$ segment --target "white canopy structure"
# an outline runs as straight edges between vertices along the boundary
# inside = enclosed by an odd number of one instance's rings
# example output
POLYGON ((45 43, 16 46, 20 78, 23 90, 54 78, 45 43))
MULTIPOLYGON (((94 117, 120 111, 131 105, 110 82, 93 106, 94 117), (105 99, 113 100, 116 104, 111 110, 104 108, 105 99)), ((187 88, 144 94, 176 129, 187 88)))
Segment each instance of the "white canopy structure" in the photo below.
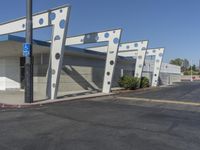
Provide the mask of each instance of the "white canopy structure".
MULTIPOLYGON (((135 74, 135 76, 140 78, 142 76, 142 72, 144 65, 146 56, 155 56, 155 64, 153 74, 152 82, 152 86, 157 86, 158 84, 159 73, 161 68, 162 60, 163 58, 164 48, 151 49, 147 49, 148 41, 141 41, 139 42, 133 42, 125 43, 121 43, 120 46, 118 53, 119 56, 130 57, 136 57, 135 74)), ((101 46, 99 47, 93 47, 87 48, 90 50, 101 52, 106 52, 107 46, 101 46)))

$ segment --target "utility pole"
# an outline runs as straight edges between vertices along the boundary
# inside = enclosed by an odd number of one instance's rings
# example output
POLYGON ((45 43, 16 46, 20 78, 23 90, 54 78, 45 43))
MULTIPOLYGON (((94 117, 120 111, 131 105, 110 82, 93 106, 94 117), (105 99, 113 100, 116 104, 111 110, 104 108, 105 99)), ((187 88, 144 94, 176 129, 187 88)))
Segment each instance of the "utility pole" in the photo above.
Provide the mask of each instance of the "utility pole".
POLYGON ((199 73, 200 71, 200 59, 199 61, 199 73))
POLYGON ((193 73, 192 70, 193 72, 192 67, 192 59, 191 61, 191 82, 193 82, 193 73))
POLYGON ((32 49, 32 28, 33 30, 32 23, 32 0, 26 0, 26 42, 23 47, 23 54, 25 58, 25 103, 32 103, 33 101, 33 66, 32 49))

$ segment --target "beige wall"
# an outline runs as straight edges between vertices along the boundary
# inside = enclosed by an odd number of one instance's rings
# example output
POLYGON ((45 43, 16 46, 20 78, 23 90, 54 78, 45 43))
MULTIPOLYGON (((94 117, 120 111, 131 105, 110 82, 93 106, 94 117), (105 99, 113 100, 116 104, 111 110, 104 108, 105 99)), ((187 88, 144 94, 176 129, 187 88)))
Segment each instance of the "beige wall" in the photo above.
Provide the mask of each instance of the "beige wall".
MULTIPOLYGON (((105 58, 93 55, 92 56, 88 55, 66 54, 64 58, 63 66, 60 81, 59 92, 76 91, 96 89, 101 90, 103 81, 105 62, 105 58)), ((20 58, 16 57, 5 57, 0 59, 0 90, 13 89, 20 89, 20 58)), ((46 76, 49 60, 48 54, 39 54, 34 56, 34 90, 40 93, 44 93, 45 95, 47 81, 46 76)), ((113 83, 112 87, 118 87, 118 81, 123 71, 123 75, 128 74, 133 76, 134 66, 135 65, 133 62, 129 61, 119 58, 116 66, 115 73, 113 79, 113 83)), ((180 82, 180 75, 172 74, 162 73, 160 74, 161 84, 171 84, 174 82, 180 82)), ((143 72, 143 76, 148 76, 151 80, 152 76, 151 73, 147 73, 143 72)))
MULTIPOLYGON (((63 66, 61 75, 59 88, 59 92, 76 91, 98 89, 100 90, 102 87, 104 73, 105 59, 100 57, 93 57, 83 56, 81 57, 77 55, 66 55, 63 62, 63 66)), ((48 55, 37 55, 34 59, 34 76, 35 74, 34 83, 34 89, 39 92, 44 92, 46 89, 46 82, 47 84, 46 74, 48 65, 48 55)), ((125 69, 124 73, 129 74, 133 73, 134 63, 120 59, 118 59, 117 65, 113 79, 113 81, 114 81, 112 86, 114 87, 118 86, 118 81, 121 75, 121 69, 125 69)))
MULTIPOLYGON (((159 84, 162 85, 171 85, 177 82, 181 82, 181 75, 179 74, 167 73, 161 72, 159 76, 159 84)), ((150 80, 150 85, 151 83, 153 73, 151 72, 143 72, 143 73, 142 75, 146 77, 150 80)))

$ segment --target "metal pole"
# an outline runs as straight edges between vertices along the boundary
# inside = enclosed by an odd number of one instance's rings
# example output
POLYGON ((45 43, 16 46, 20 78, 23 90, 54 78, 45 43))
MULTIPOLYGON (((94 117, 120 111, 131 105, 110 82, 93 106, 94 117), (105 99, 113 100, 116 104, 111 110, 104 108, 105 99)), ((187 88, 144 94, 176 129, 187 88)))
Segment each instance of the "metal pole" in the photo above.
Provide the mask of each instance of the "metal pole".
POLYGON ((193 82, 193 78, 192 67, 192 59, 191 61, 191 82, 193 82))
POLYGON ((32 50, 32 18, 32 0, 26 0, 26 45, 28 45, 28 53, 25 57, 25 103, 32 103, 33 101, 33 67, 32 50))

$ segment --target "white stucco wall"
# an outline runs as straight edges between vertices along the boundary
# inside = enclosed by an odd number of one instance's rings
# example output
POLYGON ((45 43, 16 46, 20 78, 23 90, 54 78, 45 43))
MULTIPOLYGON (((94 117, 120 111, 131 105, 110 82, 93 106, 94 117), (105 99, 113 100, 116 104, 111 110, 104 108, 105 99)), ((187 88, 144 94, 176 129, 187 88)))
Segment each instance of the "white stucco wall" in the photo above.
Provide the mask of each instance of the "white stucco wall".
POLYGON ((6 89, 5 82, 5 60, 6 59, 0 58, 0 90, 5 90, 6 89))
POLYGON ((19 62, 20 64, 20 59, 17 57, 6 57, 4 58, 0 58, 0 90, 13 89, 19 89, 20 87, 20 67, 19 62))
POLYGON ((5 61, 5 66, 6 82, 5 80, 6 84, 6 89, 19 89, 20 87, 20 58, 18 57, 7 57, 5 61))
MULTIPOLYGON (((174 65, 166 63, 162 63, 160 72, 163 73, 178 74, 180 75, 181 73, 181 67, 179 66, 174 65)), ((143 69, 143 71, 148 72, 153 72, 154 68, 154 60, 145 60, 145 64, 146 64, 143 69)))

